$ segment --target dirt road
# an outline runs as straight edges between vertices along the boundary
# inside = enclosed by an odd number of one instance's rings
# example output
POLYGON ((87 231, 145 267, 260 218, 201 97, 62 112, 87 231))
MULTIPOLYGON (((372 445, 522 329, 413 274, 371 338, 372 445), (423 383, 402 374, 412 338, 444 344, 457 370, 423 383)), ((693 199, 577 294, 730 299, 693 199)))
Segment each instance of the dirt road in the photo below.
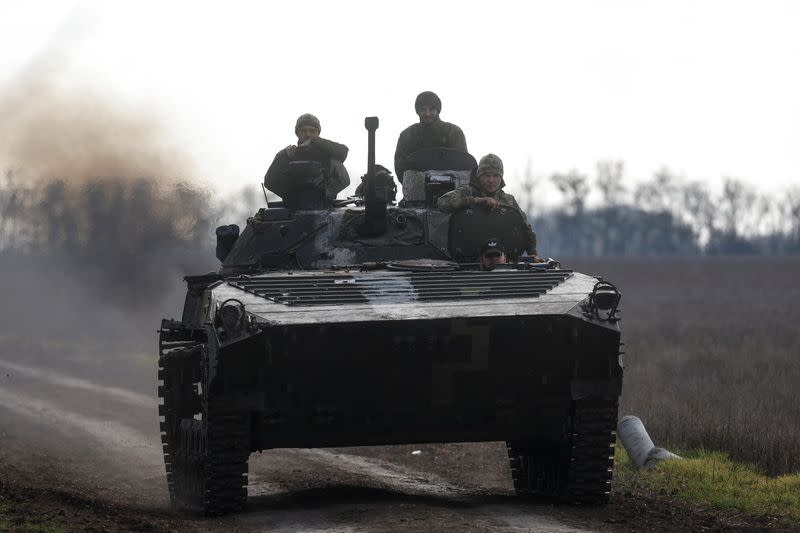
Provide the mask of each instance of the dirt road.
MULTIPOLYGON (((185 525, 198 530, 247 531, 375 531, 422 529, 430 531, 466 530, 579 532, 596 530, 583 516, 565 517, 564 510, 543 504, 524 504, 514 498, 502 443, 481 444, 405 446, 371 448, 277 450, 251 455, 248 512, 215 520, 185 519, 185 525)), ((170 515, 157 422, 156 398, 146 392, 77 377, 71 363, 72 374, 5 358, 0 359, 0 460, 31 479, 58 489, 92 495, 98 500, 161 516, 170 515)), ((142 375, 130 382, 147 382, 142 375)), ((172 520, 184 520, 176 514, 172 520)))

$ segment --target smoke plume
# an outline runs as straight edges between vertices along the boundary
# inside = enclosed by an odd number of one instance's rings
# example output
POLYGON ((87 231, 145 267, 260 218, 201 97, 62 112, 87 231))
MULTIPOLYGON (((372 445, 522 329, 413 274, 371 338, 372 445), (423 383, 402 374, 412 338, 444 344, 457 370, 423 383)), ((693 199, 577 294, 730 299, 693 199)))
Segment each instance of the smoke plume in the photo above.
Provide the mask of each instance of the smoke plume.
POLYGON ((47 62, 38 61, 5 87, 0 88, 0 168, 4 169, 0 182, 0 288, 18 304, 0 311, 4 331, 30 326, 32 315, 47 313, 61 333, 91 325, 97 330, 114 318, 147 324, 151 333, 161 314, 178 314, 183 274, 207 272, 216 268, 213 252, 213 230, 217 217, 209 191, 190 180, 195 171, 187 154, 171 145, 159 120, 151 114, 126 107, 106 94, 58 82, 47 62))

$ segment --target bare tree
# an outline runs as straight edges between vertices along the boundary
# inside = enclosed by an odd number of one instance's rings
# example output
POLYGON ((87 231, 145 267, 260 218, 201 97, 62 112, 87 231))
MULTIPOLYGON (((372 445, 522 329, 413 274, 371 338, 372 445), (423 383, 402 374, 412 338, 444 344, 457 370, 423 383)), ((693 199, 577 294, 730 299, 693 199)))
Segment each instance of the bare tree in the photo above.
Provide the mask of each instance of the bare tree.
POLYGON ((587 176, 579 173, 575 169, 563 174, 557 173, 552 175, 551 180, 558 189, 564 196, 567 204, 574 215, 581 216, 584 212, 586 197, 589 191, 587 176))
POLYGON ((7 249, 12 245, 13 238, 11 234, 16 201, 14 178, 14 174, 12 169, 7 169, 4 175, 4 180, 0 187, 0 251, 7 249))
POLYGON ((657 212, 676 212, 681 198, 681 190, 678 178, 668 168, 664 167, 656 172, 651 180, 638 185, 634 193, 634 199, 636 204, 646 210, 657 212))
POLYGON ((686 184, 682 189, 681 218, 692 227, 701 245, 705 245, 708 241, 714 231, 716 208, 710 192, 704 183, 697 181, 693 181, 686 184))
POLYGON ((596 184, 602 195, 603 199, 605 205, 611 207, 618 205, 625 191, 625 187, 623 184, 624 166, 624 162, 620 160, 613 161, 609 160, 597 161, 597 171, 596 184))
POLYGON ((794 186, 788 190, 784 202, 789 222, 789 240, 795 252, 800 250, 800 187, 794 186))
POLYGON ((27 186, 19 179, 16 170, 8 169, 5 173, 5 179, 0 188, 0 250, 15 250, 30 249, 35 246, 41 232, 41 224, 37 216, 35 192, 32 186, 27 186))
POLYGON ((539 179, 534 174, 532 168, 532 162, 529 156, 527 160, 521 181, 522 195, 521 194, 522 203, 522 207, 526 214, 530 217, 532 214, 535 202, 534 199, 534 192, 539 185, 539 179))
POLYGON ((757 195, 753 189, 745 184, 740 180, 728 177, 724 179, 723 188, 719 203, 719 207, 722 218, 723 230, 730 235, 735 237, 745 233, 751 228, 749 222, 746 218, 753 215, 752 208, 756 202, 757 195))

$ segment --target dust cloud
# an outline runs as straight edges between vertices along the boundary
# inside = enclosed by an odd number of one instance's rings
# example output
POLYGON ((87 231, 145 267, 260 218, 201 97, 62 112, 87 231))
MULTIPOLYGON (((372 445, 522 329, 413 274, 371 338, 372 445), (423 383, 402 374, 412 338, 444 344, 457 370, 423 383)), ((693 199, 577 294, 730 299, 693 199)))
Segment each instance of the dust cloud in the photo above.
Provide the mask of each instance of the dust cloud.
POLYGON ((145 111, 129 109, 92 89, 64 86, 43 76, 33 78, 26 76, 0 94, 0 114, 3 118, 0 128, 0 145, 2 149, 2 160, 9 166, 19 169, 26 179, 45 182, 61 178, 75 184, 103 180, 124 181, 142 179, 156 179, 163 184, 177 181, 195 173, 191 162, 184 152, 171 144, 161 124, 145 111))
POLYGON ((81 54, 81 49, 95 22, 87 10, 75 5, 41 49, 35 54, 10 78, 0 81, 0 150, 0 164, 18 169, 25 180, 48 181, 62 179, 75 183, 104 179, 112 180, 153 179, 160 183, 194 175, 193 163, 180 148, 171 145, 165 128, 151 111, 125 106, 121 100, 87 79, 92 73, 71 71, 71 60, 81 54))
POLYGON ((169 140, 168 130, 153 113, 128 107, 110 94, 62 81, 51 58, 38 58, 0 90, 0 289, 13 305, 0 308, 0 336, 7 341, 10 336, 26 344, 51 339, 104 337, 150 351, 161 316, 179 316, 184 289, 182 275, 206 273, 218 267, 213 250, 213 230, 221 213, 212 191, 192 178, 197 172, 186 152, 169 140))

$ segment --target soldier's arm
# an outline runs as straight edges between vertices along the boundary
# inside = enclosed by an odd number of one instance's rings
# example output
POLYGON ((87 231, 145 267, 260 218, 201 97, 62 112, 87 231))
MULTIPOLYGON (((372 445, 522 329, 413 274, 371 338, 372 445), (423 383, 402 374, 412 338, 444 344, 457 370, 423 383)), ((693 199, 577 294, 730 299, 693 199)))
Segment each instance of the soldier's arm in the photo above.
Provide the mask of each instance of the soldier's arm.
POLYGON ((335 199, 338 193, 350 184, 349 174, 341 161, 336 160, 332 160, 329 167, 328 176, 324 184, 324 188, 326 196, 329 200, 335 199))
POLYGON ((538 257, 537 244, 537 238, 535 232, 529 222, 528 224, 527 219, 525 223, 527 230, 527 235, 528 245, 527 250, 529 255, 538 257))
POLYGON ((530 256, 538 256, 537 247, 537 237, 530 223, 529 223, 527 214, 522 210, 513 195, 506 194, 506 200, 508 204, 519 212, 526 227, 526 236, 528 243, 527 250, 530 256))
POLYGON ((508 193, 505 193, 505 191, 500 191, 503 193, 499 195, 498 201, 499 200, 501 204, 509 206, 518 211, 524 215, 524 213, 517 202, 514 196, 508 193))
POLYGON ((408 130, 404 130, 398 138, 394 159, 395 176, 401 184, 403 179, 403 174, 405 170, 405 160, 409 154, 408 151, 408 143, 410 135, 408 130))
POLYGON ((472 201, 472 192, 470 186, 462 186, 446 193, 438 198, 437 203, 439 210, 447 214, 469 207, 472 201))
POLYGON ((276 155, 265 176, 264 181, 265 187, 282 198, 290 191, 290 179, 288 175, 289 163, 290 159, 285 150, 281 150, 276 155))
POLYGON ((537 256, 537 239, 534 231, 528 220, 527 214, 521 209, 514 196, 508 193, 502 191, 498 199, 502 205, 506 205, 516 210, 521 216, 522 221, 525 225, 526 239, 528 242, 526 249, 530 255, 537 256))
POLYGON ((349 151, 348 147, 346 145, 322 138, 316 138, 311 143, 316 145, 331 159, 337 160, 341 162, 345 161, 349 151))
POLYGON ((451 148, 457 150, 462 151, 468 153, 467 145, 464 133, 459 126, 453 125, 450 138, 451 148))

